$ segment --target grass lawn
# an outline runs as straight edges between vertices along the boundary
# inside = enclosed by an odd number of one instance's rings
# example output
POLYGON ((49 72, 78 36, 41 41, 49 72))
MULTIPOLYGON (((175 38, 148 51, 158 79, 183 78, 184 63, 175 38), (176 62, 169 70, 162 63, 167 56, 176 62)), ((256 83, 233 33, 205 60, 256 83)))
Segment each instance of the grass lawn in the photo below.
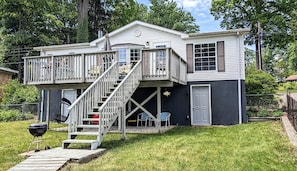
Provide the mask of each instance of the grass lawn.
MULTIPOLYGON (((104 140, 101 147, 107 148, 107 152, 98 158, 86 164, 69 164, 62 170, 157 170, 297 170, 297 159, 294 154, 294 150, 285 134, 280 122, 276 121, 272 122, 265 122, 253 123, 224 127, 178 127, 164 134, 145 135, 139 134, 127 134, 127 141, 120 141, 121 134, 109 133, 104 140)), ((32 121, 19 122, 0 123, 0 158, 0 169, 6 170, 23 160, 24 158, 18 156, 18 154, 27 150, 30 141, 32 137, 28 132, 27 127, 32 121)), ((43 136, 51 147, 61 146, 61 141, 67 137, 65 132, 59 132, 49 131, 43 136)))
MULTIPOLYGON (((38 122, 33 120, 28 121, 24 121, 6 122, 0 122, 0 170, 6 171, 11 167, 17 164, 26 158, 18 155, 27 151, 30 143, 33 137, 29 132, 28 128, 30 124, 38 122)), ((67 132, 59 132, 48 130, 43 137, 51 148, 61 146, 61 141, 67 137, 67 132)), ((62 126, 57 124, 50 124, 51 127, 57 127, 62 126)), ((36 144, 33 144, 31 150, 36 149, 36 144)))

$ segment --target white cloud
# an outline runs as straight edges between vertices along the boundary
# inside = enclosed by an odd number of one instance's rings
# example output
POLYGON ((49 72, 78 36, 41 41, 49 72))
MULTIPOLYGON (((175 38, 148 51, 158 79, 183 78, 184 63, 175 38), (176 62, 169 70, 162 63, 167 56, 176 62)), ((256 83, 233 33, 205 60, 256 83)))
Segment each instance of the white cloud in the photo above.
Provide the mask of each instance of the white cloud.
POLYGON ((211 0, 175 0, 178 5, 183 7, 188 10, 192 10, 194 9, 202 11, 206 11, 206 10, 208 11, 211 6, 211 0))
POLYGON ((202 20, 200 19, 206 20, 204 19, 209 19, 211 18, 210 14, 211 2, 213 0, 175 0, 179 7, 183 7, 184 9, 192 14, 196 20, 202 20))

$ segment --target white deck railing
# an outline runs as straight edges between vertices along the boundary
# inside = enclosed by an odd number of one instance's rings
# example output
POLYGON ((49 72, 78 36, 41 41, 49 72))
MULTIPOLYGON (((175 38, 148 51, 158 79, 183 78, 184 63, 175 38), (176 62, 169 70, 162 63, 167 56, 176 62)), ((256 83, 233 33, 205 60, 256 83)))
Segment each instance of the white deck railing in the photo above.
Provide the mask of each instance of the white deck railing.
POLYGON ((142 62, 143 74, 143 80, 146 81, 163 80, 167 80, 177 82, 182 84, 186 84, 186 72, 187 64, 185 60, 178 55, 175 51, 170 48, 158 48, 154 49, 146 49, 142 50, 142 56, 143 64, 142 62))
POLYGON ((26 57, 24 59, 24 83, 33 85, 44 84, 67 83, 92 82, 100 75, 106 70, 110 67, 113 61, 117 61, 116 51, 108 51, 106 52, 91 53, 79 54, 74 54, 54 56, 48 56, 26 57))
POLYGON ((69 124, 68 131, 69 133, 78 131, 76 126, 82 124, 82 119, 87 117, 88 114, 93 112, 94 108, 98 107, 99 109, 98 104, 103 96, 105 96, 107 92, 109 92, 111 87, 115 85, 118 80, 119 76, 118 67, 118 63, 116 62, 108 69, 97 79, 91 84, 88 88, 68 109, 69 113, 70 113, 69 118, 69 124))
MULTIPOLYGON (((24 83, 32 85, 55 84, 78 83, 90 83, 94 81, 109 67, 110 67, 113 61, 119 61, 115 51, 110 51, 108 52, 104 52, 80 54, 53 56, 25 57, 24 60, 25 64, 24 77, 24 83)), ((142 65, 143 81, 159 81, 164 80, 176 82, 182 84, 186 84, 187 65, 185 60, 178 55, 172 48, 157 48, 155 49, 142 49, 142 65)))

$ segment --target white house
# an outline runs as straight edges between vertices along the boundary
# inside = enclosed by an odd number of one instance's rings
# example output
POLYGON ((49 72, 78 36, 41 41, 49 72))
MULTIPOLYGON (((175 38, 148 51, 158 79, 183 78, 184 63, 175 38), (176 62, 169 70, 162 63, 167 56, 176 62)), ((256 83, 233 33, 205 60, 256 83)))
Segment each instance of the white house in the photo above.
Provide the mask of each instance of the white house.
MULTIPOLYGON (((118 118, 123 131, 127 120, 134 120, 139 112, 147 113, 151 121, 155 122, 156 127, 160 127, 160 112, 171 112, 170 123, 176 125, 229 125, 247 122, 245 107, 245 89, 244 50, 243 37, 250 29, 240 29, 206 33, 199 33, 187 34, 139 21, 135 21, 131 23, 89 43, 36 47, 35 50, 40 50, 40 57, 25 57, 25 84, 33 85, 43 90, 58 90, 59 96, 47 96, 48 102, 52 97, 52 102, 59 103, 60 97, 71 96, 72 104, 69 109, 70 113, 69 124, 69 140, 64 142, 65 146, 70 143, 74 142, 73 137, 80 135, 79 130, 86 127, 95 127, 99 129, 100 135, 96 134, 97 139, 90 142, 93 148, 97 147, 108 130, 118 118)), ((67 109, 60 106, 55 110, 66 114, 67 109)), ((52 113, 50 107, 44 107, 42 113, 52 113)))

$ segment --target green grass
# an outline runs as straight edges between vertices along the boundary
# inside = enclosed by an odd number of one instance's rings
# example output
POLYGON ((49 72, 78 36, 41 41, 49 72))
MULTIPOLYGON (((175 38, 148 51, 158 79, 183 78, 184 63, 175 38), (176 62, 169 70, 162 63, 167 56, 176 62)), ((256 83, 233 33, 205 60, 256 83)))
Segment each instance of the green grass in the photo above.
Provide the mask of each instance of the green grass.
MULTIPOLYGON (((3 122, 0 122, 0 170, 6 170, 24 160, 25 158, 19 155, 19 154, 27 151, 30 143, 33 137, 29 132, 28 128, 31 123, 36 123, 37 121, 32 120, 26 121, 3 122)), ((52 147, 50 148, 61 146, 61 141, 67 137, 67 132, 59 132, 48 130, 43 137, 46 141, 48 146, 52 147)), ((51 127, 60 127, 60 125, 56 124, 50 124, 51 127)), ((31 150, 35 149, 36 145, 33 143, 31 150)))
MULTIPOLYGON (((127 134, 127 141, 120 141, 121 134, 109 133, 104 140, 101 147, 108 149, 102 156, 86 164, 69 164, 62 170, 84 170, 88 171, 97 170, 297 170, 297 159, 294 153, 293 147, 289 142, 279 121, 267 122, 252 123, 225 127, 221 126, 217 127, 178 127, 164 134, 145 135, 139 134, 127 134)), ((0 122, 0 169, 6 170, 23 160, 18 154, 27 150, 30 141, 32 137, 27 130, 28 126, 33 121, 20 121, 4 123, 0 122)), ((61 146, 61 141, 67 137, 65 132, 60 132, 48 131, 44 136, 50 147, 61 146)))
POLYGON ((225 127, 178 127, 165 134, 157 135, 146 135, 128 134, 126 141, 119 141, 120 134, 109 134, 101 145, 109 150, 97 159, 86 164, 76 165, 72 164, 65 167, 64 170, 87 170, 85 171, 100 170, 297 170, 297 160, 293 148, 290 144, 284 132, 280 122, 263 122, 259 123, 254 123, 225 127))

